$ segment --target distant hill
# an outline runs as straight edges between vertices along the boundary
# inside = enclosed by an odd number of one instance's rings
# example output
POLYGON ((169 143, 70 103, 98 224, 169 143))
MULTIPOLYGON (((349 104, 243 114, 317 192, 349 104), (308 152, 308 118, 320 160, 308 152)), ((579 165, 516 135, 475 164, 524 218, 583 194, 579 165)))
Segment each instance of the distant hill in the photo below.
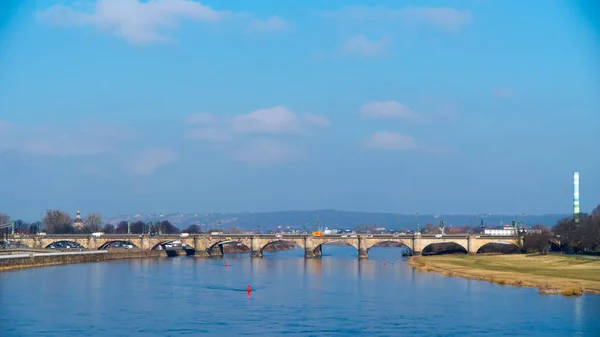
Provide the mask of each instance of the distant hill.
MULTIPOLYGON (((191 214, 174 213, 157 216, 137 215, 115 217, 106 221, 115 224, 129 219, 133 221, 155 221, 156 219, 167 220, 178 227, 183 228, 193 224, 204 225, 205 229, 217 227, 219 220, 221 229, 236 226, 243 229, 255 229, 260 228, 264 230, 276 228, 279 226, 310 230, 316 228, 316 222, 329 228, 352 229, 362 225, 377 225, 381 227, 396 229, 414 229, 416 222, 416 216, 404 214, 360 212, 331 210, 317 210, 313 211, 291 211, 248 213, 223 213, 218 215, 197 213, 191 214)), ((540 223, 551 227, 559 220, 570 215, 566 214, 549 214, 547 215, 490 215, 483 219, 490 226, 497 226, 510 223, 514 219, 533 225, 540 223)), ((436 224, 442 219, 448 226, 462 226, 466 225, 479 226, 481 218, 477 215, 444 215, 436 216, 432 214, 419 215, 419 223, 422 228, 428 223, 436 224)))

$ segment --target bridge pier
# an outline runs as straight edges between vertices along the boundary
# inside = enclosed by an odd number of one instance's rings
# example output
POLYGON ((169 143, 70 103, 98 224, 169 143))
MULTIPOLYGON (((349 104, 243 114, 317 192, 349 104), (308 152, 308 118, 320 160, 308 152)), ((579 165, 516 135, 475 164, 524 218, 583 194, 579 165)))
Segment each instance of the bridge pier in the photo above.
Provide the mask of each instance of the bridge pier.
POLYGON ((316 247, 311 236, 307 236, 305 237, 304 238, 304 243, 305 255, 304 253, 305 258, 314 258, 318 255, 315 254, 316 247))
POLYGON ((209 252, 208 251, 207 243, 205 237, 204 239, 197 235, 195 235, 193 239, 193 245, 194 255, 198 257, 206 257, 210 256, 209 252))
POLYGON ((256 251, 252 250, 254 251, 251 251, 251 257, 254 258, 261 258, 263 257, 263 253, 260 250, 256 251))
POLYGON ((476 239, 475 239, 473 235, 469 235, 467 238, 467 253, 473 255, 477 253, 477 248, 475 242, 476 239))
POLYGON ((261 245, 260 238, 256 236, 252 236, 251 241, 251 257, 254 258, 262 258, 263 254, 261 249, 261 245))
POLYGON ((209 249, 208 252, 209 256, 219 257, 220 256, 222 257, 224 254, 223 244, 217 244, 209 249))
POLYGON ((358 258, 361 259, 368 259, 368 245, 363 235, 359 235, 358 240, 358 258))
POLYGON ((205 250, 195 250, 194 252, 194 256, 199 257, 208 257, 211 255, 205 250))
POLYGON ((151 247, 147 236, 143 234, 142 234, 140 238, 140 247, 138 248, 145 250, 149 250, 153 247, 151 247))

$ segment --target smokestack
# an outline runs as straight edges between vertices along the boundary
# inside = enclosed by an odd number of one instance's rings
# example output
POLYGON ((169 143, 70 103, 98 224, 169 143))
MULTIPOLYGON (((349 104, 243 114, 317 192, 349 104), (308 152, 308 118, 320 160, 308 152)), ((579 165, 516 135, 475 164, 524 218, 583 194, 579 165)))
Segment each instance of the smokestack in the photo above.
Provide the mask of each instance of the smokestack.
POLYGON ((574 172, 574 185, 573 206, 573 212, 575 216, 579 214, 580 213, 579 196, 579 172, 574 172))

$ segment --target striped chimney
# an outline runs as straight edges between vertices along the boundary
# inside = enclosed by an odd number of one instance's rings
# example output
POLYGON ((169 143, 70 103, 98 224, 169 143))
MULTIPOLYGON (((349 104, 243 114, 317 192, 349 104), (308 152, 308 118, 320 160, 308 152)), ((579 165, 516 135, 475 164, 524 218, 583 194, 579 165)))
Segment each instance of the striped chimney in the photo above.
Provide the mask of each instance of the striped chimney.
POLYGON ((573 211, 574 215, 578 215, 580 213, 579 196, 579 172, 574 172, 574 185, 573 206, 573 211))

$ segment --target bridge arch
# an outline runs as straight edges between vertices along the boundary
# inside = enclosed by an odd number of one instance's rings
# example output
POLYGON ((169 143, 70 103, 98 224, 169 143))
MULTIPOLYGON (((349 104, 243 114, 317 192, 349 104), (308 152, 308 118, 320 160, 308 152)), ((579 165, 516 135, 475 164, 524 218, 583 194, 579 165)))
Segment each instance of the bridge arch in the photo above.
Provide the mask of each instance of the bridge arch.
POLYGON ((429 243, 422 248, 421 254, 425 255, 442 253, 461 253, 468 254, 468 248, 460 242, 452 241, 447 241, 445 242, 435 242, 429 243))
POLYGON ((175 242, 180 242, 182 247, 185 246, 187 246, 187 244, 180 240, 176 239, 168 239, 170 240, 165 240, 157 243, 153 246, 152 246, 151 250, 156 250, 163 245, 170 244, 171 244, 175 242))
POLYGON ((126 245, 130 245, 134 247, 132 248, 139 248, 138 246, 130 241, 126 240, 111 240, 113 241, 108 241, 98 247, 98 250, 103 250, 107 249, 115 244, 119 244, 124 246, 126 245))
POLYGON ((359 249, 357 242, 345 240, 343 239, 327 239, 315 245, 315 247, 314 251, 317 252, 321 253, 322 252, 322 248, 324 245, 333 244, 337 244, 341 246, 348 246, 352 247, 358 251, 359 249))
MULTIPOLYGON (((275 246, 279 243, 283 243, 283 245, 287 244, 291 244, 296 247, 294 248, 296 249, 298 248, 303 249, 304 245, 296 240, 290 239, 278 239, 274 240, 270 240, 262 245, 260 249, 261 254, 268 251, 270 247, 274 247, 275 246)), ((284 250, 288 250, 286 249, 280 249, 276 251, 284 250)))
POLYGON ((550 238, 548 241, 548 249, 551 251, 561 251, 561 247, 562 247, 561 243, 558 239, 554 238, 550 238))
POLYGON ((409 250, 411 253, 413 250, 411 241, 407 243, 405 240, 399 239, 382 239, 372 243, 367 247, 367 253, 371 248, 380 247, 385 247, 391 243, 395 244, 399 244, 399 248, 405 248, 409 250))
POLYGON ((521 248, 514 242, 509 241, 505 240, 496 240, 488 242, 487 242, 478 247, 476 253, 482 253, 482 249, 486 248, 490 249, 490 246, 494 246, 498 247, 499 245, 499 250, 498 248, 499 253, 519 253, 521 248), (506 251, 501 247, 504 246, 507 248, 506 251))
POLYGON ((49 249, 84 249, 87 247, 85 247, 81 244, 77 242, 68 240, 58 240, 60 241, 55 241, 45 246, 44 248, 49 249))
POLYGON ((242 246, 242 248, 237 251, 233 251, 233 253, 246 253, 251 252, 251 242, 250 238, 233 238, 235 239, 225 240, 220 239, 216 241, 209 244, 206 250, 210 256, 223 256, 226 252, 226 246, 242 246))

